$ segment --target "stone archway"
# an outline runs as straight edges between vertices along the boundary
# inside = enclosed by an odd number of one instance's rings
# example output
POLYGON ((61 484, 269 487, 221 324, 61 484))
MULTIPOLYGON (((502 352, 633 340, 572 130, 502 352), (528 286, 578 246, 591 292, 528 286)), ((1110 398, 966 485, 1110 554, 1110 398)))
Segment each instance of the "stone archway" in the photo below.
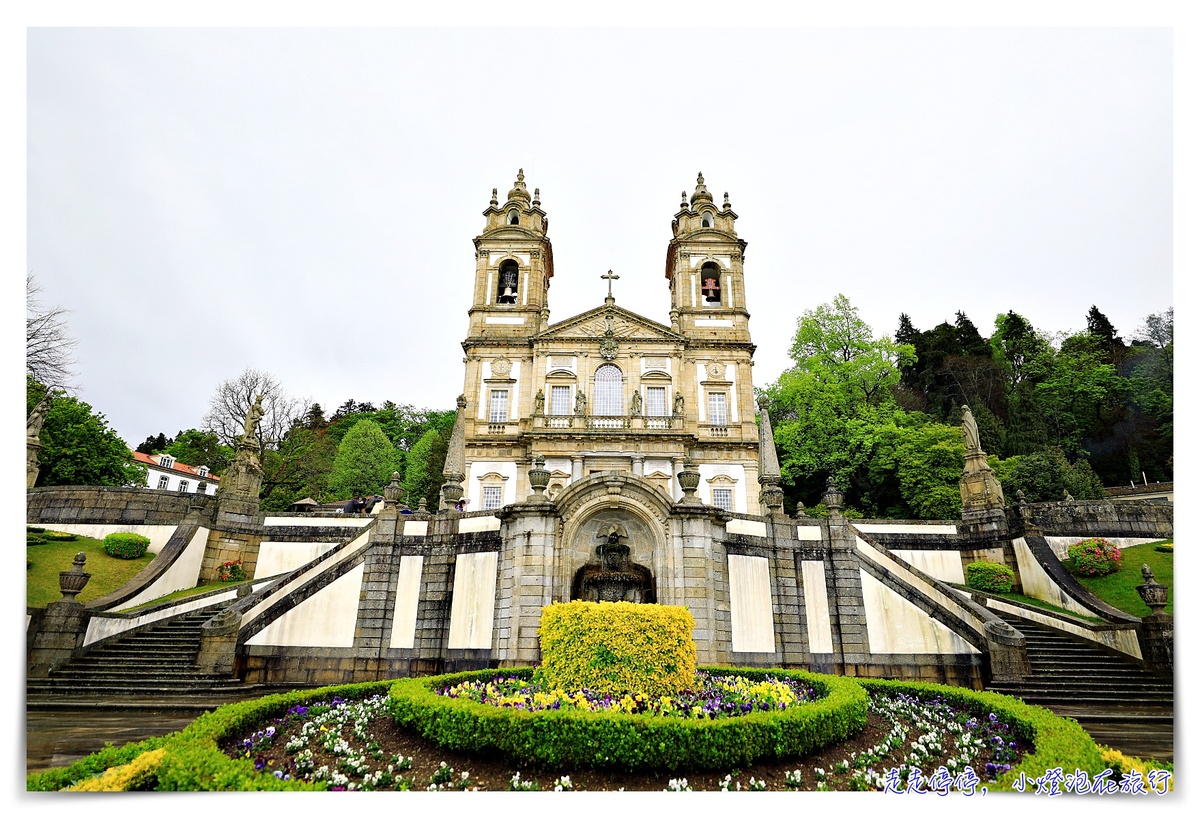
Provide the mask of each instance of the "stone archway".
POLYGON ((628 561, 649 570, 651 577, 652 599, 664 601, 664 584, 672 574, 669 556, 667 523, 669 512, 667 498, 652 484, 638 476, 623 472, 610 471, 594 474, 567 487, 556 499, 562 521, 561 552, 555 584, 559 591, 555 596, 564 601, 570 600, 577 575, 584 566, 597 563, 597 546, 605 542, 614 530, 619 532, 619 543, 629 548, 628 561))

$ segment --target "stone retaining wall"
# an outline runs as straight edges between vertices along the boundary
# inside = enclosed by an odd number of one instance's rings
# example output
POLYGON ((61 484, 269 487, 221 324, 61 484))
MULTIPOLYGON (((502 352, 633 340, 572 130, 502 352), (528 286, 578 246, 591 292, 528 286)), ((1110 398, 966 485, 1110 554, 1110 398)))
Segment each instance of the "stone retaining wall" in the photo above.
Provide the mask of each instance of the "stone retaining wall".
POLYGON ((178 525, 193 505, 207 504, 211 497, 141 488, 90 486, 53 486, 27 489, 27 524, 77 523, 178 525))

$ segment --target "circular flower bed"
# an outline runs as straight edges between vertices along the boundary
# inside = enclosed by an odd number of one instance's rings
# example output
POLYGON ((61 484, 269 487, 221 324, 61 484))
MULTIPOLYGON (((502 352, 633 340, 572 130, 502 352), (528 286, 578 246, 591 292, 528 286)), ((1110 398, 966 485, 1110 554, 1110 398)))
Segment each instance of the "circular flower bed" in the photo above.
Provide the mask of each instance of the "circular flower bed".
POLYGON ((743 766, 761 758, 793 758, 858 733, 867 721, 867 695, 853 680, 794 671, 763 671, 748 669, 709 671, 704 684, 681 697, 596 696, 583 692, 540 691, 533 683, 534 669, 523 669, 502 675, 488 671, 399 680, 391 689, 392 711, 397 721, 447 749, 465 752, 499 752, 519 762, 548 766, 617 767, 628 769, 727 769, 743 766))

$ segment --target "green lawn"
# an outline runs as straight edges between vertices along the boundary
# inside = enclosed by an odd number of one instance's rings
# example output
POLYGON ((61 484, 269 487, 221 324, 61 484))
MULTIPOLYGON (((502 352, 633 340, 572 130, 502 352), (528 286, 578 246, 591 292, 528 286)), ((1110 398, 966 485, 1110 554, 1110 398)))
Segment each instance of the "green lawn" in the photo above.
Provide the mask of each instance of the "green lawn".
POLYGON ((75 600, 87 602, 105 595, 119 588, 146 566, 155 557, 151 552, 136 560, 123 560, 108 556, 103 549, 101 541, 84 537, 71 541, 27 545, 27 561, 33 564, 27 569, 27 606, 43 607, 62 598, 59 582, 59 572, 72 569, 74 556, 81 551, 87 556, 84 571, 91 574, 91 579, 75 600))
POLYGON ((1077 577, 1078 581, 1092 593, 1114 607, 1138 617, 1147 616, 1150 612, 1135 589, 1146 582, 1141 573, 1143 564, 1148 564, 1153 572, 1155 581, 1168 587, 1169 593, 1165 613, 1172 614, 1175 591, 1173 580, 1173 553, 1166 553, 1154 550, 1156 545, 1173 544, 1172 539, 1129 547, 1122 550, 1122 569, 1115 573, 1101 577, 1077 577))

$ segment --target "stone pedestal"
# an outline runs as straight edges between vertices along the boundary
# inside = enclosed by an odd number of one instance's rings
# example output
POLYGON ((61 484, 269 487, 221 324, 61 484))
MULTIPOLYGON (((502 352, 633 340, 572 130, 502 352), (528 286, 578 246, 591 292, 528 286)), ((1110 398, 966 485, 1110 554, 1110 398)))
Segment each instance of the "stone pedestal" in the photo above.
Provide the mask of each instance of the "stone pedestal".
POLYGON ((1138 637, 1145 667, 1155 672, 1167 674, 1173 673, 1173 617, 1165 614, 1153 614, 1143 618, 1138 631, 1138 637))
POLYGON ((33 438, 27 438, 27 488, 32 488, 35 484, 40 470, 39 459, 40 450, 42 446, 38 440, 33 438))
POLYGON ((965 464, 960 483, 964 520, 968 514, 981 512, 991 509, 1001 510, 1000 518, 1003 518, 1004 498, 1002 489, 993 471, 987 462, 987 455, 980 449, 967 449, 965 456, 965 464))
POLYGON ((202 625, 201 630, 201 646, 196 659, 196 668, 199 672, 224 675, 232 674, 235 669, 236 647, 242 615, 231 610, 227 610, 202 625))
POLYGON ((28 654, 27 673, 28 678, 45 678, 51 670, 61 667, 82 647, 90 615, 81 603, 65 600, 49 604, 35 626, 28 654))

